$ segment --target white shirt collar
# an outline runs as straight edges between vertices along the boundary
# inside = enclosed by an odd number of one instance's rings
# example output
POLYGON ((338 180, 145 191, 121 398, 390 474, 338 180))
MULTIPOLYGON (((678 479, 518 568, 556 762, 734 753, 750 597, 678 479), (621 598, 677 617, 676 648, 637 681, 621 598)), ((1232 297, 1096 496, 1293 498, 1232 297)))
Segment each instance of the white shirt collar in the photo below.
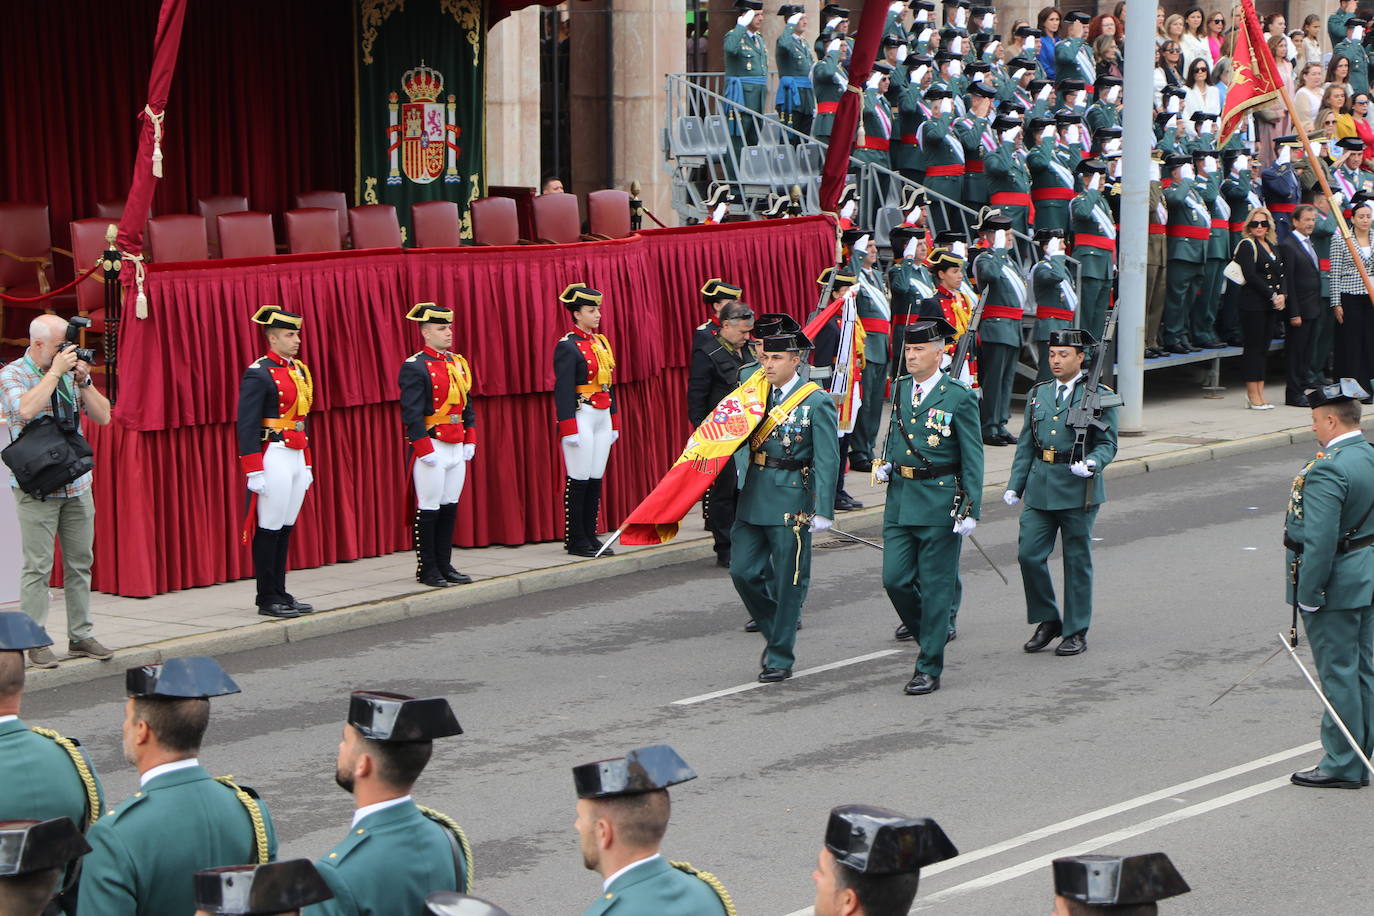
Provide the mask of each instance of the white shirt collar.
POLYGON ((923 380, 918 380, 913 377, 913 384, 920 386, 925 394, 929 393, 942 373, 942 369, 936 368, 932 375, 923 380))
POLYGON ((18 715, 0 715, 0 725, 8 722, 13 721, 18 719, 18 715))
POLYGON ((405 796, 365 806, 356 810, 353 817, 350 829, 354 828, 361 820, 370 815, 394 806, 412 801, 410 794, 405 796))
POLYGON ((1056 386, 1056 395, 1058 394, 1060 386, 1066 388, 1066 394, 1071 395, 1075 386, 1084 377, 1081 371, 1075 377, 1064 383, 1058 379, 1054 379, 1056 386))
POLYGON ((1292 234, 1303 242, 1309 242, 1309 235, 1305 234, 1295 228, 1291 230, 1292 234))
POLYGON ((1363 438, 1363 430, 1354 430, 1338 436, 1327 442, 1324 448, 1329 448, 1345 440, 1357 437, 1363 438))
POLYGON ((140 778, 140 787, 146 786, 149 781, 161 775, 193 767, 200 766, 198 758, 192 758, 175 761, 156 766, 143 773, 140 778))
POLYGON ((776 388, 780 393, 780 400, 785 400, 793 389, 802 381, 799 372, 794 375, 790 381, 776 388))
POLYGON ((662 858, 661 853, 656 853, 648 857, 636 861, 622 868, 604 880, 603 885, 603 892, 608 890, 613 882, 631 870, 637 867, 662 858))

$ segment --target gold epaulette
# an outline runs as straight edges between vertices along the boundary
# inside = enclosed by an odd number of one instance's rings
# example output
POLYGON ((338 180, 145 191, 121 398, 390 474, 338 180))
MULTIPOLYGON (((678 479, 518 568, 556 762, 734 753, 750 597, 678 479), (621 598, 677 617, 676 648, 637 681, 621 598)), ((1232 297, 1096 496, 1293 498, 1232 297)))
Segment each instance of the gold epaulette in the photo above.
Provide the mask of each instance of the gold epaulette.
POLYGON ((473 886, 474 870, 474 863, 472 850, 470 842, 464 830, 454 819, 434 809, 416 804, 417 808, 423 815, 451 832, 458 841, 464 860, 464 882, 463 893, 471 894, 473 886))
POLYGON ((737 916, 737 912, 731 896, 717 877, 712 873, 698 870, 689 863, 684 861, 670 861, 670 865, 676 869, 699 879, 708 885, 715 893, 720 900, 727 916, 737 916))
POLYGON ((215 777, 215 781, 224 785, 231 789, 250 817, 254 835, 254 862, 245 864, 267 864, 270 860, 270 852, 265 822, 259 802, 253 795, 235 783, 231 774, 230 776, 215 777))
POLYGON ((100 816, 100 797, 95 777, 76 742, 59 734, 54 730, 35 726, 31 728, 31 732, 51 740, 64 750, 70 758, 86 792, 86 824, 81 826, 83 830, 96 822, 100 816))

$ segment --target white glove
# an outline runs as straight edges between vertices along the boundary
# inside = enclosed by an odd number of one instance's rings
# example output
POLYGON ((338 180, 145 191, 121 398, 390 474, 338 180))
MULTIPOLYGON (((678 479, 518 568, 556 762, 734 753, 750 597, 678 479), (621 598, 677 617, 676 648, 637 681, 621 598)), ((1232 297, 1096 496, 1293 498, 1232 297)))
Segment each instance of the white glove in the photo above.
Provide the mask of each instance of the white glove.
MULTIPOLYGON (((929 18, 928 11, 924 9, 916 10, 914 21, 916 23, 923 23, 927 22, 929 18)), ((921 40, 925 40, 923 37, 921 40)))
POLYGON ((953 100, 947 97, 940 100, 940 110, 941 114, 950 114, 953 110, 953 100))
POLYGON ((723 222, 729 211, 729 202, 721 202, 714 210, 712 214, 712 221, 718 224, 723 222))
POLYGON ((814 533, 823 532, 833 527, 833 522, 831 519, 817 515, 812 517, 810 525, 810 531, 814 533))
POLYGON ((928 65, 923 64, 916 67, 910 74, 910 82, 913 84, 919 84, 923 79, 929 69, 928 65))
POLYGON ((933 34, 933 30, 929 28, 924 28, 918 36, 918 43, 928 44, 933 34))
POLYGON ((1093 459, 1089 459, 1085 462, 1075 462, 1070 465, 1070 470, 1074 475, 1084 479, 1091 478, 1094 474, 1096 467, 1096 461, 1093 459))
POLYGON ((1338 190, 1334 190, 1331 196, 1331 200, 1335 209, 1343 209, 1342 205, 1343 203, 1343 194, 1338 190))
POLYGON ((1203 159, 1202 165, 1204 173, 1211 174, 1215 172, 1217 167, 1217 163, 1214 157, 1208 156, 1203 159))
POLYGON ((563 437, 562 442, 565 444, 575 448, 580 446, 580 435, 576 433, 563 437))
POLYGON ((1309 606, 1299 603, 1298 606, 1300 610, 1306 613, 1314 613, 1320 610, 1320 606, 1309 606))
POLYGON ((984 48, 983 55, 986 58, 990 60, 994 60, 1000 43, 994 40, 987 43, 984 48))
POLYGON ((1181 109, 1181 100, 1176 96, 1170 96, 1166 104, 1166 112, 1172 114, 1178 113, 1181 109))
POLYGON ((983 15, 981 22, 981 28, 985 31, 991 31, 994 25, 995 19, 995 14, 991 13, 983 15))
POLYGON ((305 487, 308 487, 313 484, 313 469, 309 466, 304 467, 305 487))
POLYGON ((843 46, 844 42, 843 39, 837 38, 834 39, 826 46, 827 54, 839 52, 843 46))
POLYGON ((746 27, 753 21, 755 14, 755 10, 746 10, 737 20, 737 26, 746 27))
POLYGON ((970 517, 966 517, 961 519, 956 520, 952 529, 953 533, 960 536, 965 536, 969 535, 975 530, 977 523, 976 519, 970 517))
POLYGON ((265 489, 265 472, 261 471, 249 472, 247 478, 247 487, 252 493, 261 494, 265 489))
POLYGON ((889 8, 889 12, 900 17, 902 13, 906 8, 906 4, 900 0, 897 1, 890 4, 889 8))
POLYGON ((1190 180, 1195 177, 1195 173, 1191 164, 1185 164, 1179 167, 1180 180, 1190 180))
POLYGON ((1053 91, 1053 85, 1048 84, 1042 88, 1037 95, 1037 100, 1042 101, 1047 100, 1051 95, 1053 91))
POLYGON ((1104 94, 1105 101, 1109 104, 1116 104, 1116 103, 1120 97, 1121 90, 1119 86, 1110 86, 1104 94))
POLYGON ((618 441, 621 432, 617 429, 613 429, 611 432, 611 443, 613 444, 618 441))
POLYGON ((1021 126, 1014 126, 1002 132, 1000 140, 1004 143, 1015 143, 1020 136, 1021 126))
POLYGON ((464 443, 463 450, 463 461, 471 461, 475 455, 476 447, 476 443, 464 443))
MULTIPOLYGON (((949 49, 953 54, 963 54, 962 36, 956 36, 951 39, 949 49)), ((952 65, 960 61, 955 60, 951 60, 950 63, 952 65)))
POLYGON ((1236 171, 1248 170, 1250 167, 1250 161, 1248 156, 1242 153, 1237 155, 1234 163, 1236 171))
POLYGON ((1014 506, 1020 503, 1021 499, 1017 493, 1011 489, 1007 489, 1004 493, 1002 498, 1005 504, 1009 506, 1014 506))
POLYGON ((418 457, 418 460, 425 465, 430 467, 434 467, 438 465, 438 455, 432 452, 418 457))
POLYGON ((874 469, 873 474, 875 479, 880 482, 885 483, 889 481, 891 470, 893 466, 891 462, 885 462, 874 469))
POLYGON ((957 77, 962 74, 962 61, 957 59, 949 61, 948 66, 949 75, 952 77, 957 77))
POLYGON ((897 62, 902 63, 905 61, 909 53, 908 46, 904 44, 898 47, 896 53, 897 62))
POLYGON ((832 31, 838 27, 845 20, 840 17, 832 17, 826 24, 826 30, 832 31))
POLYGON ((1101 180, 1101 175, 1094 172, 1091 176, 1086 187, 1090 190, 1095 191, 1100 190, 1101 180))

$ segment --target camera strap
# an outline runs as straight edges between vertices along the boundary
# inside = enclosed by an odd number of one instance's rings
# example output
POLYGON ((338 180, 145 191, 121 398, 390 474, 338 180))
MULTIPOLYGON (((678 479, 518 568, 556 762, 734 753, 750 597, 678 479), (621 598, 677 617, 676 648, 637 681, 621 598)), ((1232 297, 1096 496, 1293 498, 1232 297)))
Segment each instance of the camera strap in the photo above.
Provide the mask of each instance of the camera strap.
MULTIPOLYGON (((65 373, 60 377, 54 393, 54 398, 59 396, 75 409, 75 396, 69 378, 65 373)), ((26 353, 24 360, 29 369, 41 379, 46 373, 38 368, 30 356, 26 353)), ((56 405, 54 400, 54 415, 59 416, 56 405)))

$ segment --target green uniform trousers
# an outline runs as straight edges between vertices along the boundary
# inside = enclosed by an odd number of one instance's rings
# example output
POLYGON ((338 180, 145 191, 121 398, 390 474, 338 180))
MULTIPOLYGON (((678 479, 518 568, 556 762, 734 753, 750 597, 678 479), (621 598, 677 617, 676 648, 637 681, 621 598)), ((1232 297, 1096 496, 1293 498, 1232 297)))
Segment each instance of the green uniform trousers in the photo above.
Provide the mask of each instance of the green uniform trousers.
POLYGON ((795 661, 796 628, 809 584, 811 556, 811 534, 805 527, 800 534, 800 559, 798 564, 799 540, 793 529, 780 525, 758 526, 737 519, 731 531, 731 559, 730 574, 738 594, 767 642, 763 667, 791 669, 795 661))
POLYGON ((1110 302, 1112 279, 1083 277, 1081 282, 1082 288, 1079 317, 1080 323, 1078 327, 1088 330, 1095 340, 1100 340, 1105 330, 1107 312, 1110 302))
POLYGON ((1018 551, 1029 624, 1061 620, 1048 563, 1058 533, 1062 542, 1065 597, 1062 624, 1063 636, 1085 634, 1090 624, 1092 608, 1092 581, 1091 532, 1099 506, 1088 509, 1048 510, 1024 508, 1020 517, 1018 551))
POLYGON ((1321 308, 1312 333, 1312 359, 1309 376, 1309 383, 1313 388, 1325 384, 1333 346, 1335 320, 1331 308, 1321 308))
POLYGON ((1062 230, 1067 234, 1069 227, 1069 201, 1056 199, 1048 199, 1035 203, 1035 208, 1034 230, 1057 229, 1062 230))
POLYGON ((1188 340, 1189 316, 1196 303, 1194 301, 1204 276, 1205 268, 1204 263, 1169 259, 1167 266, 1167 291, 1160 335, 1160 345, 1167 346, 1181 344, 1188 340))
POLYGON ((873 459, 875 443, 883 411, 888 369, 888 364, 868 361, 861 373, 862 401, 850 439, 849 460, 868 469, 873 459))
MULTIPOLYGON (((1356 610, 1324 610, 1302 616, 1324 692, 1366 756, 1374 754, 1374 658, 1374 608, 1367 607, 1356 610)), ((1324 713, 1320 739, 1326 752, 1319 765, 1323 771, 1339 779, 1356 780, 1369 775, 1328 712, 1324 713)))
POLYGON ((937 676, 941 675, 956 589, 961 537, 952 533, 952 520, 949 526, 905 526, 889 524, 884 527, 883 583, 886 592, 900 618, 917 640, 921 649, 916 665, 917 672, 937 676))
POLYGON ((1205 263, 1201 297, 1189 312, 1189 338, 1196 343, 1214 340, 1217 336, 1216 326, 1225 280, 1222 272, 1228 260, 1223 259, 1209 258, 1205 263))
POLYGON ((1005 431, 1010 415, 1011 397, 1019 348, 1007 345, 984 342, 980 347, 978 367, 980 384, 983 394, 980 404, 981 424, 983 436, 993 436, 1005 431))

